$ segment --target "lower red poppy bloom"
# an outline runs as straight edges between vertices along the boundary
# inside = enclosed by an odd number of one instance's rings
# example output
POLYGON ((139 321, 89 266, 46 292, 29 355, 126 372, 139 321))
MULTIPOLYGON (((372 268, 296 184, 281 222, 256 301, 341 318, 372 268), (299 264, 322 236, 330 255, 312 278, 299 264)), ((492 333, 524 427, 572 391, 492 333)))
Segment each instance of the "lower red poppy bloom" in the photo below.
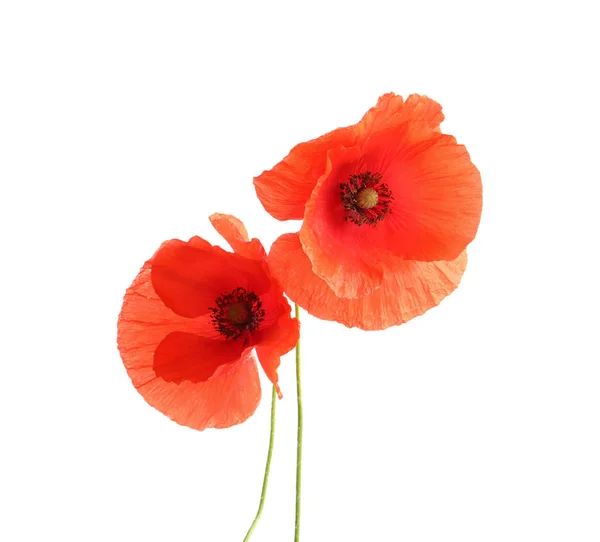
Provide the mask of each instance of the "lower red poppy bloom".
POLYGON ((118 347, 129 375, 135 387, 148 403, 178 423, 200 430, 211 427, 222 428, 241 423, 253 414, 260 400, 261 394, 256 362, 252 353, 253 348, 266 374, 276 387, 280 397, 277 372, 281 356, 291 350, 299 339, 298 321, 290 316, 291 309, 278 282, 272 276, 263 247, 257 239, 249 240, 243 224, 233 216, 216 214, 210 217, 212 224, 234 249, 232 254, 196 236, 188 241, 173 240, 165 242, 144 266, 126 293, 118 324, 118 347))
POLYGON ((272 251, 274 269, 287 269, 290 264, 311 271, 314 277, 305 276, 302 289, 288 274, 276 272, 291 299, 315 315, 366 329, 377 329, 406 321, 406 314, 425 312, 456 287, 464 270, 466 246, 473 240, 479 224, 482 200, 480 175, 465 148, 452 137, 440 132, 439 125, 443 118, 440 105, 426 97, 412 95, 405 102, 398 96, 387 94, 357 124, 295 147, 281 163, 255 179, 257 193, 266 209, 278 219, 304 218, 299 237, 300 253, 290 239, 275 244, 272 251), (314 289, 310 295, 305 287, 322 283, 326 289, 318 288, 329 301, 317 310, 314 289), (353 317, 349 316, 348 300, 359 300, 381 314, 362 309, 353 317), (282 193, 295 203, 293 209, 280 201, 282 193), (418 295, 402 295, 403 287, 413 289, 418 295), (411 303, 399 310, 397 304, 407 302, 411 303), (441 284, 438 279, 440 273, 447 275, 441 284))

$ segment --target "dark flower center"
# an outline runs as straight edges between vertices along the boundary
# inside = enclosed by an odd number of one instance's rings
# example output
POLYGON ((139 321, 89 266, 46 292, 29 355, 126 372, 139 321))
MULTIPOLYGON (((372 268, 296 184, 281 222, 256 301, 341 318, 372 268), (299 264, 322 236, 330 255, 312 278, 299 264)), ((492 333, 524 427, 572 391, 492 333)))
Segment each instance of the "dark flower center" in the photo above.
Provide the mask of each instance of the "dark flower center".
POLYGON ((392 192, 386 184, 381 182, 383 176, 379 173, 364 172, 354 175, 350 175, 347 182, 340 185, 340 194, 342 206, 347 212, 344 220, 353 222, 359 226, 363 224, 375 225, 391 212, 389 205, 394 198, 392 192))
POLYGON ((237 302, 239 303, 234 303, 228 308, 227 315, 228 320, 233 323, 239 325, 247 323, 249 319, 251 314, 250 309, 247 303, 241 303, 237 302))
POLYGON ((265 312, 262 308, 262 303, 257 295, 253 292, 247 292, 245 288, 238 287, 231 292, 220 296, 215 301, 216 307, 210 308, 210 317, 214 327, 218 332, 228 339, 236 340, 257 329, 264 318, 265 312))

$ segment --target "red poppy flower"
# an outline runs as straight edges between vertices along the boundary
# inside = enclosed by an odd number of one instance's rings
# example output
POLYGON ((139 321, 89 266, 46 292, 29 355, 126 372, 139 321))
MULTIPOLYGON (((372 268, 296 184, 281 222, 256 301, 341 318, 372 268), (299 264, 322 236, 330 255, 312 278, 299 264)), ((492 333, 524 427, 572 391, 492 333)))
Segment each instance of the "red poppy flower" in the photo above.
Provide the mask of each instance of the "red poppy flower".
POLYGON ((297 237, 284 236, 276 242, 269 257, 273 271, 292 300, 316 316, 367 329, 379 329, 404 322, 436 305, 457 286, 466 265, 465 248, 475 236, 480 219, 482 200, 481 179, 465 148, 451 136, 440 132, 439 126, 444 117, 440 105, 426 97, 413 95, 405 101, 399 96, 386 93, 357 125, 336 130, 318 139, 297 145, 282 162, 254 179, 257 193, 266 210, 279 220, 304 219, 297 237))
POLYGON ((243 422, 253 414, 260 400, 261 394, 256 362, 252 353, 253 348, 267 376, 276 387, 280 397, 277 371, 281 356, 291 350, 298 341, 299 332, 297 320, 291 317, 289 305, 278 282, 272 276, 262 244, 256 239, 249 241, 245 228, 239 220, 229 215, 214 214, 210 217, 211 223, 233 248, 233 253, 225 251, 196 236, 187 242, 176 240, 166 241, 144 266, 126 293, 118 324, 118 346, 127 371, 135 387, 148 403, 178 423, 200 430, 211 427, 224 428, 243 422))

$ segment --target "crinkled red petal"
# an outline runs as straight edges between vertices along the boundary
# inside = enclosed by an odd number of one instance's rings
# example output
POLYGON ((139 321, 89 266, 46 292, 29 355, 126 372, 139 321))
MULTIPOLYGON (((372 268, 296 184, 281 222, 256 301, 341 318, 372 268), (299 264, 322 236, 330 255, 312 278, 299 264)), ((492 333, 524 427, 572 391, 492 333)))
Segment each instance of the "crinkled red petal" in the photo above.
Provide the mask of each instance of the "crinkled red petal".
POLYGON ((278 376, 277 371, 280 364, 280 357, 287 353, 295 347, 299 339, 299 325, 298 320, 290 316, 290 307, 286 300, 287 310, 287 314, 283 314, 274 325, 260 332, 258 342, 256 349, 257 356, 266 375, 276 387, 279 398, 283 397, 278 384, 278 376))
POLYGON ((430 130, 438 129, 444 118, 441 105, 428 97, 415 94, 411 95, 404 101, 402 97, 390 92, 381 96, 375 106, 369 110, 355 127, 360 140, 364 141, 373 133, 410 121, 414 121, 426 124, 430 130))
POLYGON ((254 413, 260 400, 261 393, 256 363, 253 357, 246 351, 239 360, 219 364, 213 373, 205 379, 199 378, 206 375, 191 372, 186 379, 182 372, 177 379, 174 373, 165 372, 165 366, 156 362, 155 353, 160 344, 172 333, 192 334, 199 333, 210 336, 210 324, 205 317, 193 319, 182 317, 166 307, 153 288, 150 276, 151 263, 147 262, 126 293, 118 324, 118 346, 127 371, 135 387, 148 403, 178 423, 200 430, 212 427, 223 428, 241 423, 254 413))
POLYGON ((240 220, 233 216, 227 214, 215 213, 209 217, 213 226, 219 233, 229 244, 236 253, 245 257, 258 260, 262 260, 266 259, 266 253, 261 242, 257 239, 252 239, 250 242, 245 226, 240 220))
POLYGON ((278 238, 273 245, 269 254, 269 261, 273 274, 281 283, 288 297, 317 318, 337 321, 349 327, 357 327, 367 330, 378 330, 404 323, 437 305, 458 286, 466 267, 467 260, 465 251, 454 261, 420 262, 395 259, 386 264, 383 281, 381 287, 369 295, 356 299, 348 299, 337 297, 328 284, 313 272, 310 260, 302 248, 298 234, 287 234, 278 238))
POLYGON ((331 148, 341 145, 347 146, 352 144, 355 138, 355 134, 353 128, 340 128, 313 140, 296 145, 283 160, 270 170, 265 171, 253 180, 257 195, 267 212, 279 220, 303 219, 304 214, 304 208, 318 179, 324 173, 327 157, 327 151, 331 148))
POLYGON ((175 331, 168 334, 158 345, 154 354, 154 369, 157 376, 167 381, 179 382, 186 380, 195 382, 204 381, 211 377, 220 366, 240 359, 244 348, 241 342, 222 339, 211 339, 194 333, 175 331))

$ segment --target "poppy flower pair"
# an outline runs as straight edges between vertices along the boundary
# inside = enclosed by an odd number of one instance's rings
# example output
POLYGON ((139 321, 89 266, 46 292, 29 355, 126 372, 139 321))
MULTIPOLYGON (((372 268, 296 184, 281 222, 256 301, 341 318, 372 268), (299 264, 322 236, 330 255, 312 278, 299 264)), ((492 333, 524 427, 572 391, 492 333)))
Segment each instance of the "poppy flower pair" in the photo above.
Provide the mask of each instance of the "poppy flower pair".
POLYGON ((212 215, 211 223, 234 249, 232 254, 195 237, 186 242, 175 240, 165 242, 143 268, 127 292, 119 320, 118 345, 130 378, 147 402, 177 422, 198 429, 227 427, 244 421, 254 412, 261 397, 254 351, 268 378, 277 386, 277 369, 282 355, 294 348, 299 336, 298 325, 283 294, 316 317, 367 330, 378 330, 406 322, 435 306, 458 286, 466 267, 466 247, 475 236, 481 215, 482 195, 480 176, 465 148, 439 129, 444 118, 440 105, 425 96, 411 95, 407 99, 388 93, 357 123, 296 146, 283 161, 254 179, 255 189, 265 209, 278 220, 303 220, 299 232, 278 237, 267 256, 259 240, 249 240, 242 222, 228 215, 212 215))

